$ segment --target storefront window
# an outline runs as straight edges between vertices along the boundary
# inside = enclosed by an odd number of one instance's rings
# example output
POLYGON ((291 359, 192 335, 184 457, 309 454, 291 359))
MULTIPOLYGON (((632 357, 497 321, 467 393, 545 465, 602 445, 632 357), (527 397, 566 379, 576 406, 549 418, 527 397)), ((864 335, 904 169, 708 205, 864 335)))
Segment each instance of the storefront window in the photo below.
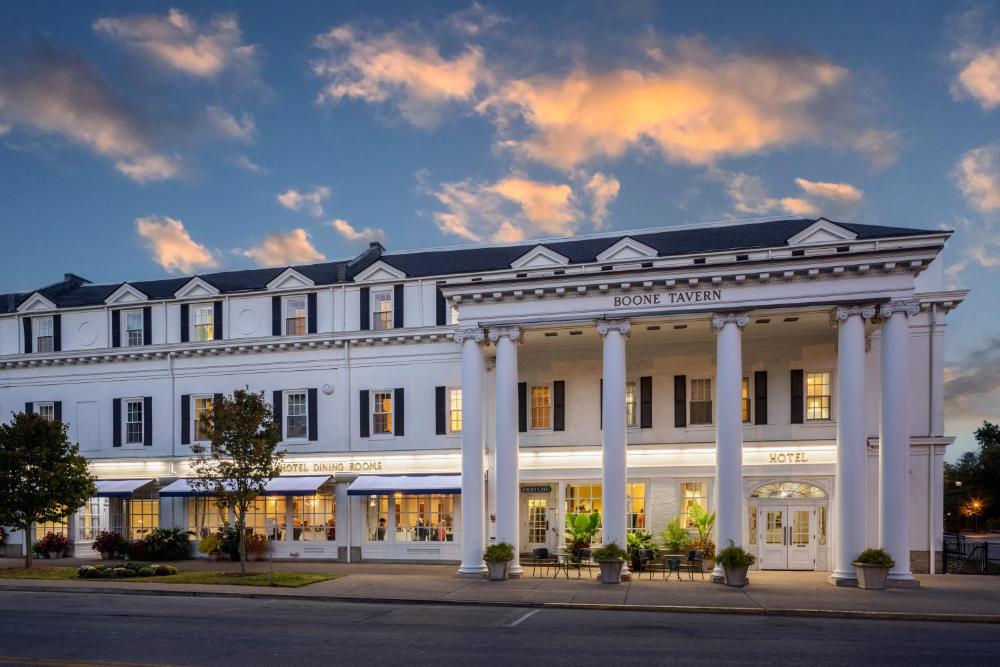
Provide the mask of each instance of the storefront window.
MULTIPOLYGON (((245 528, 249 534, 264 534, 270 539, 280 541, 286 539, 286 498, 279 496, 265 496, 255 498, 252 504, 248 507, 245 524, 245 528)), ((295 529, 297 534, 301 527, 295 529)))
POLYGON ((102 529, 102 510, 106 511, 107 503, 105 498, 94 497, 87 501, 78 513, 80 520, 80 529, 78 537, 79 540, 94 540, 102 529))
POLYGON ((62 535, 68 535, 66 520, 61 520, 59 521, 34 523, 34 539, 39 540, 49 533, 52 533, 62 535))
POLYGON ((293 539, 297 541, 331 541, 336 539, 335 499, 333 495, 325 494, 318 494, 313 496, 298 496, 291 499, 292 505, 293 539))
MULTIPOLYGON (((602 512, 602 484, 598 482, 585 483, 571 483, 566 485, 565 508, 567 514, 602 512)), ((594 544, 602 542, 602 531, 598 531, 593 540, 594 544)))
POLYGON ((133 498, 125 502, 126 508, 127 531, 126 538, 131 539, 143 539, 152 529, 159 527, 159 499, 153 499, 133 498))
POLYGON ((634 532, 638 530, 645 530, 646 517, 645 508, 645 483, 627 483, 626 513, 628 532, 634 532))
POLYGON ((454 496, 449 494, 407 495, 399 494, 395 496, 396 524, 396 542, 425 541, 453 541, 454 496))
POLYGON ((367 534, 369 540, 374 541, 383 542, 387 540, 388 531, 389 497, 385 495, 375 496, 368 496, 367 503, 367 510, 366 514, 367 520, 367 534))
POLYGON ((708 510, 707 495, 707 482, 703 481, 691 482, 685 481, 681 483, 681 510, 682 524, 687 528, 693 528, 694 525, 690 518, 690 511, 692 506, 697 505, 708 510))
POLYGON ((187 528, 195 534, 194 539, 199 540, 217 531, 224 523, 228 522, 228 507, 220 506, 217 499, 213 497, 188 497, 187 502, 187 528))

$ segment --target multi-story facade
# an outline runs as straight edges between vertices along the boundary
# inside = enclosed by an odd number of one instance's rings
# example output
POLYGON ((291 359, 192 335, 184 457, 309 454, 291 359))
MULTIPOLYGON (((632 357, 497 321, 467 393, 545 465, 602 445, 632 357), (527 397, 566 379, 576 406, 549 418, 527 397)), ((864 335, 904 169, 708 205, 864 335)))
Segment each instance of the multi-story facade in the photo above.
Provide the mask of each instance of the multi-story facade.
MULTIPOLYGON (((895 580, 910 581, 912 571, 933 570, 940 549, 942 465, 949 438, 943 430, 943 345, 946 314, 966 296, 935 284, 947 232, 837 223, 821 219, 650 230, 502 245, 392 253, 375 244, 351 261, 96 286, 74 275, 34 292, 0 296, 0 410, 36 412, 65 422, 98 479, 99 495, 63 524, 36 527, 35 532, 66 531, 81 554, 100 528, 140 537, 153 526, 188 526, 198 539, 227 519, 227 512, 189 488, 191 445, 204 439, 199 420, 220 394, 247 386, 271 399, 286 455, 284 473, 258 502, 249 525, 273 538, 274 557, 458 561, 460 573, 480 573, 482 547, 491 538, 515 542, 521 552, 559 546, 566 513, 597 509, 604 518, 602 540, 623 543, 629 529, 659 530, 697 503, 717 513, 716 543, 733 541, 758 554, 760 568, 831 570, 833 581, 851 582, 850 560, 866 546, 885 545, 896 557, 895 580)), ((8 549, 24 549, 25 535, 8 537, 8 549)))

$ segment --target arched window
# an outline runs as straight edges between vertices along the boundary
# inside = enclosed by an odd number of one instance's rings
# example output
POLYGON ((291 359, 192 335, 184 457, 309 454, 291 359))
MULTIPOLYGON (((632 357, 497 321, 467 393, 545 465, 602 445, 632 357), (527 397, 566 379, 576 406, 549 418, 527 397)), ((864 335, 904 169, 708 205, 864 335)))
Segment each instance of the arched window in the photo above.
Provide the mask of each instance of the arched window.
POLYGON ((812 484, 804 482, 773 482, 762 485, 753 491, 751 498, 771 499, 772 498, 825 498, 827 494, 820 488, 812 484))

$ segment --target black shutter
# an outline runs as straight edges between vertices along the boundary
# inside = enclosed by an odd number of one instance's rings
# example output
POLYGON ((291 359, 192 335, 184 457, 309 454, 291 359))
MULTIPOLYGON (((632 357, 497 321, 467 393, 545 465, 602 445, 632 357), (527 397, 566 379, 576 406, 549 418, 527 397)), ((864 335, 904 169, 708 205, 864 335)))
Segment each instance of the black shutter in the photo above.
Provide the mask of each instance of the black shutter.
POLYGON ((279 440, 283 440, 283 392, 279 390, 275 390, 272 394, 272 414, 274 423, 277 429, 279 440))
POLYGON ((361 390, 359 397, 359 429, 360 437, 367 438, 370 436, 370 394, 369 390, 361 390))
POLYGON ((112 337, 111 347, 116 348, 121 347, 121 311, 112 311, 112 321, 111 325, 112 337))
POLYGON ((26 402, 25 405, 24 413, 28 415, 30 415, 34 413, 33 407, 33 403, 31 402, 26 402))
POLYGON ((308 440, 312 442, 318 441, 318 392, 316 388, 307 388, 308 404, 308 440))
POLYGON ((674 375, 674 427, 686 427, 687 423, 687 399, 686 392, 687 382, 686 375, 674 375))
POLYGON ((599 428, 603 430, 603 377, 599 381, 599 428))
POLYGON ((213 411, 220 410, 223 399, 223 393, 215 393, 213 396, 213 411))
POLYGON ((393 328, 404 328, 405 324, 404 315, 404 285, 398 284, 394 286, 394 294, 393 299, 394 311, 393 328))
POLYGON ((56 314, 52 316, 53 332, 53 352, 61 352, 61 314, 56 314))
POLYGON ((394 391, 394 407, 395 417, 394 436, 401 436, 405 435, 405 428, 404 424, 405 416, 405 401, 404 388, 396 388, 394 391))
POLYGON ((143 344, 148 346, 152 344, 152 309, 149 305, 142 309, 143 315, 143 344))
POLYGON ((640 428, 645 429, 652 428, 652 376, 642 376, 640 379, 639 394, 640 392, 640 428))
POLYGON ((53 404, 54 420, 58 422, 62 422, 62 401, 55 401, 53 404))
POLYGON ((803 370, 799 369, 793 369, 790 373, 790 423, 797 424, 803 423, 804 404, 803 389, 803 370))
POLYGON ((213 340, 223 340, 224 336, 223 323, 223 301, 215 301, 213 304, 213 340))
POLYGON ((121 447, 122 443, 121 432, 121 399, 116 397, 113 401, 113 447, 121 447))
POLYGON ((446 386, 437 386, 435 389, 435 426, 437 435, 442 435, 447 433, 446 390, 446 386))
POLYGON ((553 431, 565 431, 565 381, 559 380, 553 382, 553 431))
POLYGON ((24 352, 29 355, 33 350, 32 329, 32 324, 30 316, 22 319, 24 340, 24 352))
POLYGON ((527 383, 521 382, 517 384, 518 407, 518 432, 527 432, 527 383))
POLYGON ((447 319, 447 303, 442 291, 438 288, 436 291, 436 324, 439 326, 443 326, 448 324, 447 319))
POLYGON ((767 412, 767 371, 756 371, 754 374, 754 423, 759 425, 768 423, 767 412))
POLYGON ((191 416, 190 409, 191 395, 181 395, 181 444, 186 445, 190 444, 191 440, 191 416))
POLYGON ((180 306, 180 342, 189 342, 189 304, 183 302, 180 306))
POLYGON ((143 446, 152 446, 153 442, 152 402, 152 397, 144 397, 143 402, 143 417, 144 423, 143 446))
POLYGON ((307 294, 307 333, 314 334, 318 332, 317 294, 315 292, 307 294))
POLYGON ((370 287, 361 287, 359 294, 359 308, 360 306, 359 316, 360 330, 370 330, 371 326, 370 319, 370 287))
POLYGON ((272 336, 280 336, 282 331, 281 320, 281 296, 273 296, 271 301, 272 317, 272 336))

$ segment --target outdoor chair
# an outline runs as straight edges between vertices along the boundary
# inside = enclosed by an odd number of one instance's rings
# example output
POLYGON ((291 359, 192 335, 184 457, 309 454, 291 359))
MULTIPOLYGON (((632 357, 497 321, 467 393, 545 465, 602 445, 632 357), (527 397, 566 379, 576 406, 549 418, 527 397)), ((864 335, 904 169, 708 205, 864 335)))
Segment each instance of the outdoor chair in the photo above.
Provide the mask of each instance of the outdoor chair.
POLYGON ((578 562, 578 566, 582 571, 582 567, 586 567, 588 571, 588 575, 592 577, 592 569, 595 563, 592 559, 592 550, 588 548, 583 549, 579 549, 576 554, 578 562))
POLYGON ((704 557, 704 552, 700 550, 692 550, 688 552, 686 561, 679 563, 679 570, 683 570, 689 572, 689 579, 693 579, 693 574, 696 572, 700 573, 704 581, 704 569, 703 565, 704 557))
POLYGON ((640 549, 639 554, 638 563, 640 572, 645 571, 646 567, 655 566, 656 558, 654 552, 650 549, 640 549))
POLYGON ((530 563, 532 567, 532 576, 537 576, 538 567, 542 567, 543 576, 547 576, 547 570, 557 564, 557 560, 551 556, 547 548, 535 548, 532 553, 532 557, 530 563))
POLYGON ((668 580, 672 574, 676 573, 678 579, 680 579, 680 557, 669 555, 664 555, 658 558, 648 561, 645 566, 646 570, 649 574, 649 578, 651 581, 655 573, 662 572, 662 577, 664 581, 668 580))

